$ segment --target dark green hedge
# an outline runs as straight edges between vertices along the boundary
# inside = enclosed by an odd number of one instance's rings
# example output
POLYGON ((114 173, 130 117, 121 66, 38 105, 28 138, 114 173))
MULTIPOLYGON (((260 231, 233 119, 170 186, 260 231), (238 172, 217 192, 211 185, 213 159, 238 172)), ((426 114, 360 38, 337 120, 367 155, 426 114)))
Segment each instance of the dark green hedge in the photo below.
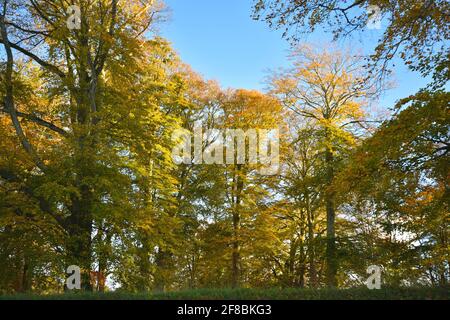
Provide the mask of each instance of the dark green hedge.
POLYGON ((99 294, 100 293, 75 293, 56 295, 43 295, 21 294, 10 296, 0 296, 0 300, 21 299, 19 300, 34 300, 46 299, 55 300, 85 299, 92 300, 181 300, 185 299, 192 300, 297 300, 449 300, 450 296, 450 288, 425 288, 386 288, 379 290, 369 290, 365 288, 345 289, 299 289, 295 288, 285 289, 240 289, 236 290, 226 289, 208 289, 163 293, 159 294, 145 293, 135 293, 115 292, 99 294))

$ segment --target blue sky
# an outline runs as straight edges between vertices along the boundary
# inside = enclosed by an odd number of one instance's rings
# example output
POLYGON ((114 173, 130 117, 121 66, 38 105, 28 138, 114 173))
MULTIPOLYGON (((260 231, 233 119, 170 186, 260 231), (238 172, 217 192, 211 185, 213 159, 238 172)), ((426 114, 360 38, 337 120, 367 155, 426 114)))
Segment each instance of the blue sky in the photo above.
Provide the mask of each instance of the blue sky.
MULTIPOLYGON (((171 12, 169 20, 160 26, 160 33, 171 42, 183 60, 208 79, 214 79, 220 82, 223 87, 254 89, 263 90, 265 86, 263 81, 268 69, 288 66, 287 56, 289 45, 286 40, 282 39, 280 31, 273 31, 263 22, 252 20, 251 16, 253 0, 164 0, 171 12)), ((400 61, 396 65, 395 70, 397 87, 387 92, 380 101, 380 107, 391 107, 396 100, 414 93, 426 85, 429 81, 422 78, 420 74, 409 71, 400 61)), ((358 35, 338 45, 356 48, 362 48, 369 53, 375 46, 376 40, 381 31, 377 30, 366 30, 363 35, 358 35)), ((313 43, 322 43, 330 40, 329 36, 320 31, 308 37, 307 41, 313 43)))

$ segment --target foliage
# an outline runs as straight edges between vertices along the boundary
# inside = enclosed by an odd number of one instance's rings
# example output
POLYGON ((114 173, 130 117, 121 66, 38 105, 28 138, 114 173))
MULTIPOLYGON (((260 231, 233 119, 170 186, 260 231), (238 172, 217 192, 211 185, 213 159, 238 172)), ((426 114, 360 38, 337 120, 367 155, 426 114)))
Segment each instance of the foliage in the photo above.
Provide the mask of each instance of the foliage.
MULTIPOLYGON (((163 4, 153 1, 71 1, 81 6, 81 29, 67 28, 67 1, 0 1, 1 56, 0 79, 0 294, 30 293, 16 297, 36 299, 41 294, 50 299, 205 298, 343 299, 448 298, 445 291, 414 286, 446 287, 450 278, 449 251, 449 93, 439 88, 448 78, 446 48, 433 54, 424 44, 437 45, 448 36, 442 25, 447 4, 440 1, 427 1, 408 6, 405 1, 374 1, 390 19, 389 26, 373 58, 377 62, 389 60, 400 45, 407 64, 424 73, 434 71, 436 85, 398 102, 391 117, 376 128, 365 109, 377 93, 376 76, 356 54, 331 47, 296 46, 290 56, 291 68, 271 73, 267 92, 242 89, 222 89, 217 82, 204 79, 179 58, 169 43, 151 32, 162 17, 163 4), (234 161, 198 165, 193 148, 188 162, 177 165, 172 157, 178 132, 192 132, 200 122, 204 133, 198 151, 215 157, 218 139, 213 130, 280 129, 280 164, 271 176, 260 174, 265 164, 250 162, 250 155, 238 159, 238 153, 226 144, 223 149, 234 161), (83 288, 76 294, 59 295, 65 290, 66 268, 71 265, 81 266, 83 288), (384 290, 369 292, 362 288, 369 265, 382 265, 384 290), (342 291, 319 289, 327 286, 340 287, 342 291), (410 35, 398 44, 400 34, 410 35)), ((356 1, 346 9, 339 7, 340 1, 270 1, 268 20, 284 26, 297 25, 315 27, 337 14, 336 35, 342 35, 343 25, 360 28, 367 17, 363 14, 350 19, 347 15, 353 8, 363 8, 370 1, 356 1)), ((268 1, 260 1, 256 9, 261 12, 268 1)))
POLYGON ((366 29, 370 19, 379 19, 386 27, 371 57, 372 67, 379 66, 382 72, 387 71, 388 62, 397 55, 413 70, 421 72, 425 76, 432 74, 436 86, 443 86, 448 80, 450 72, 448 62, 450 53, 447 42, 449 38, 448 20, 449 4, 446 0, 432 0, 428 1, 416 0, 397 0, 393 1, 377 0, 356 0, 352 1, 320 0, 297 1, 291 0, 256 0, 254 10, 254 18, 266 21, 271 27, 285 29, 285 35, 296 41, 300 39, 301 34, 310 33, 320 26, 332 32, 335 38, 343 38, 354 32, 366 29))

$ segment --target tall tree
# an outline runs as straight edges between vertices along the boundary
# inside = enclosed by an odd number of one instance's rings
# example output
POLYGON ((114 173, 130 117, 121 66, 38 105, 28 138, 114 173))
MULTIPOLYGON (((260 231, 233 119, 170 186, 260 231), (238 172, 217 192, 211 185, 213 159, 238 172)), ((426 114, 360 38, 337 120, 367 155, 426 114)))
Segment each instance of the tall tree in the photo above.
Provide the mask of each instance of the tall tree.
MULTIPOLYGON (((118 194, 107 185, 116 179, 124 186, 131 176, 124 174, 123 163, 117 148, 126 141, 124 136, 118 137, 111 126, 112 115, 124 114, 128 119, 132 113, 125 112, 132 101, 122 99, 128 94, 126 84, 133 85, 133 77, 128 76, 141 67, 139 57, 146 48, 143 34, 154 20, 155 13, 160 9, 153 1, 146 2, 136 1, 124 3, 116 0, 104 1, 73 2, 80 7, 79 28, 69 28, 67 22, 72 18, 67 3, 56 1, 24 1, 12 2, 5 0, 2 4, 2 40, 7 56, 5 112, 10 115, 23 146, 41 172, 40 181, 48 185, 60 181, 66 193, 60 202, 53 202, 49 208, 67 233, 67 265, 76 264, 83 269, 83 286, 90 291, 89 273, 93 263, 92 237, 94 233, 94 220, 99 207, 108 203, 107 199, 118 194), (13 85, 11 79, 15 53, 30 60, 41 68, 48 80, 49 95, 59 100, 58 121, 62 126, 51 125, 39 117, 31 117, 34 122, 52 130, 63 142, 58 148, 46 153, 52 157, 44 160, 28 140, 17 119, 20 115, 15 108, 13 100, 13 85), (119 81, 123 81, 120 87, 116 86, 119 81), (67 179, 56 179, 58 175, 67 179)), ((50 200, 50 188, 44 198, 50 200)), ((45 110, 42 118, 49 117, 45 110)), ((142 130, 146 124, 140 123, 142 130)), ((122 152, 132 151, 125 148, 122 152)))
POLYGON ((364 112, 362 108, 366 103, 367 98, 373 94, 373 82, 368 82, 360 61, 349 53, 324 50, 318 52, 309 47, 300 47, 292 53, 293 68, 279 74, 275 73, 271 79, 272 93, 278 96, 285 106, 298 115, 311 120, 321 131, 322 154, 324 161, 324 183, 326 187, 323 195, 327 216, 327 285, 336 287, 337 283, 336 273, 338 269, 336 247, 335 220, 336 216, 336 209, 335 192, 331 186, 340 160, 355 142, 355 136, 354 131, 355 125, 364 125, 364 112))
POLYGON ((283 206, 287 205, 286 212, 280 217, 282 226, 289 232, 289 247, 286 251, 290 253, 285 265, 289 267, 282 275, 288 275, 288 284, 302 287, 307 284, 311 287, 317 287, 321 282, 322 251, 318 245, 321 241, 322 235, 326 229, 326 224, 321 196, 323 189, 322 169, 323 165, 321 137, 320 130, 312 120, 301 118, 291 111, 291 119, 288 119, 290 136, 289 143, 283 161, 283 168, 281 176, 281 184, 277 189, 284 197, 279 203, 283 206))
POLYGON ((233 161, 231 165, 228 161, 225 171, 227 182, 227 206, 232 219, 232 238, 231 242, 232 250, 232 287, 239 287, 242 273, 242 259, 241 255, 243 235, 242 227, 245 217, 253 211, 255 205, 261 202, 260 198, 265 192, 262 187, 265 180, 258 175, 256 170, 267 164, 257 162, 251 153, 251 147, 255 150, 255 143, 260 142, 256 146, 259 156, 263 155, 261 142, 266 138, 260 134, 256 137, 251 137, 251 130, 262 129, 268 130, 279 129, 282 123, 282 110, 278 100, 256 91, 237 90, 231 94, 224 104, 224 114, 225 118, 223 127, 226 129, 231 128, 241 130, 245 135, 242 142, 242 137, 227 137, 226 158, 233 161), (243 148, 239 146, 243 141, 246 146, 243 148), (242 158, 242 151, 246 153, 242 158))
POLYGON ((448 129, 449 118, 448 105, 449 97, 448 93, 424 91, 398 102, 396 109, 398 113, 391 119, 385 122, 373 136, 369 138, 357 149, 344 169, 336 180, 338 190, 348 198, 352 192, 359 201, 372 203, 375 208, 375 220, 384 234, 379 235, 379 239, 384 239, 377 246, 384 255, 391 255, 391 259, 382 263, 389 269, 393 283, 398 285, 402 279, 419 284, 422 278, 428 278, 428 283, 444 285, 449 282, 448 246, 448 198, 449 152, 448 129), (382 246, 383 242, 391 245, 382 246))

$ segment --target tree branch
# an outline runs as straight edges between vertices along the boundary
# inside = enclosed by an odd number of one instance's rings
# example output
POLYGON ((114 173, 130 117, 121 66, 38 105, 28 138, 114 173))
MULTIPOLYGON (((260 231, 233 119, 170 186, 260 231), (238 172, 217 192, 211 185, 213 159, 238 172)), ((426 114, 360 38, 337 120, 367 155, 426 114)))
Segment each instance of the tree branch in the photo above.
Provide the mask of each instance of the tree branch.
MULTIPOLYGON (((52 211, 50 203, 42 197, 36 196, 31 188, 25 185, 21 184, 20 188, 18 189, 28 196, 37 200, 39 207, 41 211, 48 214, 55 219, 55 220, 61 227, 65 228, 65 223, 64 218, 58 215, 52 211)), ((15 174, 9 170, 4 168, 0 168, 0 178, 13 183, 18 183, 22 182, 20 178, 15 174)))
POLYGON ((9 40, 8 41, 7 31, 5 23, 6 5, 6 0, 4 0, 4 4, 3 13, 0 17, 0 31, 3 41, 6 53, 7 59, 5 77, 5 83, 6 91, 4 100, 5 106, 8 111, 17 135, 21 143, 25 150, 31 157, 35 163, 37 167, 44 172, 46 171, 46 167, 37 154, 35 150, 27 138, 20 123, 18 119, 17 112, 14 105, 14 100, 12 79, 13 65, 14 63, 13 56, 9 40))
POLYGON ((54 73, 60 77, 64 79, 66 76, 64 72, 62 71, 57 67, 43 60, 36 55, 25 49, 15 44, 10 42, 6 43, 3 36, 0 39, 0 43, 3 43, 4 45, 8 44, 9 47, 14 49, 20 52, 29 57, 46 69, 54 73))
MULTIPOLYGON (((64 136, 68 136, 68 132, 52 123, 42 119, 34 115, 30 114, 23 113, 18 111, 16 111, 17 116, 28 120, 45 127, 64 136)), ((0 112, 2 112, 6 114, 10 114, 10 112, 5 108, 1 109, 0 108, 0 112)))

